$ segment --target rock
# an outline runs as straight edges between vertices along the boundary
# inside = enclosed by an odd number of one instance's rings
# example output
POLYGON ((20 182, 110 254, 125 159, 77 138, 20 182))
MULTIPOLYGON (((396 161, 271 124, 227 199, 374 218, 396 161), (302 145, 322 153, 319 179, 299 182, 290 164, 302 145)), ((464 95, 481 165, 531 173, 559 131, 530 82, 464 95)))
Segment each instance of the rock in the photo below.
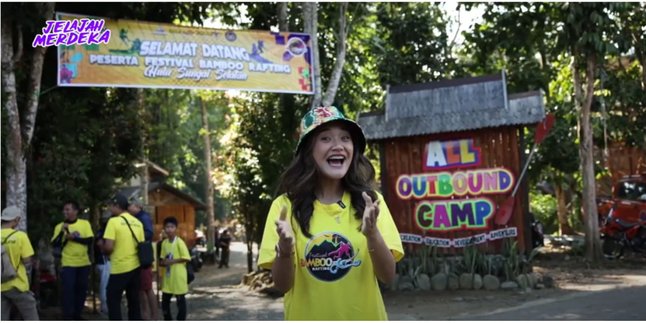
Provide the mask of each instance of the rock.
POLYGON ((242 284, 245 285, 250 285, 250 283, 254 276, 254 273, 247 273, 249 274, 245 274, 242 279, 242 284))
POLYGON ((497 290, 500 286, 500 281, 496 276, 490 275, 486 275, 483 279, 483 285, 485 290, 497 290))
POLYGON ((410 291, 414 290, 414 287, 412 283, 410 282, 405 282, 405 281, 399 283, 398 290, 403 291, 410 291))
POLYGON ((550 276, 544 275, 541 281, 541 282, 545 287, 546 288, 553 288, 555 287, 555 283, 554 279, 550 276))
POLYGON ((399 284, 400 279, 400 275, 398 274, 396 274, 392 282, 388 285, 388 289, 391 291, 396 291, 399 284))
POLYGON ((538 289, 544 289, 545 287, 545 285, 541 283, 537 283, 535 288, 538 289))
POLYGON ((404 275, 399 277, 399 284, 406 283, 413 283, 413 279, 409 276, 408 275, 404 275))
POLYGON ((447 276, 446 274, 442 273, 438 273, 431 278, 431 282, 432 288, 433 290, 438 291, 446 290, 448 281, 447 276))
POLYGON ((521 274, 516 277, 516 281, 521 289, 523 289, 523 290, 529 287, 530 285, 528 276, 524 274, 521 274))
POLYGON ((529 273, 529 279, 530 287, 535 288, 536 288, 536 286, 541 280, 541 275, 537 273, 529 273))
POLYGON ((460 297, 457 297, 452 299, 454 302, 460 302, 464 301, 464 298, 460 297))
POLYGON ((448 278, 448 289, 451 290, 455 290, 459 289, 459 278, 458 276, 454 274, 450 274, 448 278))
POLYGON ((428 275, 424 274, 421 274, 417 276, 416 280, 416 284, 419 289, 426 291, 431 290, 431 281, 428 275))
POLYGON ((518 288, 518 284, 516 282, 512 281, 504 281, 500 286, 501 289, 506 290, 511 290, 516 289, 518 288))
POLYGON ((463 273, 465 274, 460 275, 459 279, 459 283, 460 289, 464 289, 468 290, 473 288, 473 275, 468 273, 463 273))
POLYGON ((482 288, 483 284, 482 276, 478 274, 474 274, 473 277, 473 288, 474 290, 478 290, 482 288))
POLYGON ((568 255, 567 254, 564 258, 565 261, 569 261, 570 260, 570 256, 568 255))

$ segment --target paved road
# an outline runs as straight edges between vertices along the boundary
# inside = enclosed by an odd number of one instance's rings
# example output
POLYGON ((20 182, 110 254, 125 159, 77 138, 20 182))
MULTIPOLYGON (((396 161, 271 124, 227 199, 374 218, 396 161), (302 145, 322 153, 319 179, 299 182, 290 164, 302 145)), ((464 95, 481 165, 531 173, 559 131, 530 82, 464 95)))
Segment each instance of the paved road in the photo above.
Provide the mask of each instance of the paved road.
POLYGON ((459 320, 642 320, 646 319, 646 307, 644 303, 646 296, 646 286, 635 286, 633 287, 625 287, 602 291, 586 292, 580 292, 561 297, 530 302, 513 308, 501 309, 487 314, 467 317, 460 317, 459 320))

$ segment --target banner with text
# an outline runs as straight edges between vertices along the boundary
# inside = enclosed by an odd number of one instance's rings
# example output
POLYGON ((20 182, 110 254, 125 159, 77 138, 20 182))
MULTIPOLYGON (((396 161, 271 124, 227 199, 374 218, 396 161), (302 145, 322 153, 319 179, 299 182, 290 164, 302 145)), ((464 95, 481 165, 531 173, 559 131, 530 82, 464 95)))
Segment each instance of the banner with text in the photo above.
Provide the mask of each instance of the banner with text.
POLYGON ((492 241, 506 238, 517 237, 517 227, 510 227, 508 228, 504 228, 466 237, 456 238, 452 239, 423 236, 417 234, 405 233, 400 234, 401 241, 405 243, 420 244, 442 248, 460 248, 472 245, 482 244, 488 241, 492 241))
MULTIPOLYGON (((108 43, 81 45, 58 45, 58 86, 209 89, 230 89, 269 92, 309 94, 313 93, 313 79, 311 73, 310 35, 301 33, 242 30, 222 30, 207 28, 187 27, 169 24, 136 21, 103 19, 106 23, 101 27, 110 31, 111 35, 108 43)), ((63 30, 73 30, 82 24, 81 20, 89 18, 57 12, 57 20, 70 21, 59 27, 63 30)))

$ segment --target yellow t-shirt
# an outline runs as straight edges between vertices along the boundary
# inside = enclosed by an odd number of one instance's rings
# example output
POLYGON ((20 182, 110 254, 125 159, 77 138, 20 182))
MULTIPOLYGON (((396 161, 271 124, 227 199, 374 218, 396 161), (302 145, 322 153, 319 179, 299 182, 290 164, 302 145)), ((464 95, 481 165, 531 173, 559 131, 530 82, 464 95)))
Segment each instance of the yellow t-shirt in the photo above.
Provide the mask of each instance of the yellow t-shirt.
MULTIPOLYGON (((18 275, 14 279, 1 283, 1 291, 4 292, 15 288, 20 291, 24 292, 29 290, 29 283, 25 267, 21 259, 34 255, 34 251, 27 234, 21 231, 18 231, 10 236, 4 244, 6 250, 9 254, 10 260, 18 275)), ((3 228, 0 232, 0 242, 3 242, 3 240, 16 230, 8 228, 3 228)))
POLYGON ((128 213, 124 212, 118 216, 114 216, 110 218, 107 224, 104 235, 104 239, 114 240, 114 249, 110 256, 111 268, 110 274, 119 274, 129 272, 139 267, 140 265, 137 248, 137 244, 127 224, 128 222, 138 241, 143 243, 144 239, 144 232, 142 223, 137 219, 128 213))
MULTIPOLYGON (((279 217, 281 208, 285 206, 288 211, 288 217, 296 236, 295 244, 296 248, 294 286, 285 294, 285 320, 387 320, 387 315, 367 246, 367 239, 359 230, 362 221, 354 217, 355 210, 351 206, 350 194, 346 192, 342 199, 345 209, 336 203, 328 205, 315 201, 310 226, 311 239, 303 235, 296 220, 291 213, 291 203, 285 194, 273 201, 269 212, 261 245, 258 263, 260 267, 270 269, 276 255, 275 246, 278 241, 275 222, 279 217)), ((386 244, 398 262, 404 254, 400 236, 382 196, 378 193, 380 212, 376 222, 386 244)))
MULTIPOLYGON (((67 233, 64 233, 63 241, 65 245, 63 249, 61 261, 63 267, 79 267, 88 266, 91 264, 88 251, 89 246, 70 240, 65 243, 67 233)), ((82 219, 77 219, 77 221, 69 225, 68 229, 71 234, 78 232, 80 238, 85 238, 94 237, 92 229, 89 221, 82 219)), ((51 240, 52 242, 59 235, 63 225, 62 221, 55 227, 53 236, 51 240)))
MULTIPOLYGON (((162 292, 175 295, 182 295, 188 293, 187 272, 186 263, 177 263, 170 266, 170 269, 165 267, 162 286, 162 292)), ((190 261, 191 257, 185 242, 180 238, 176 236, 173 242, 171 242, 166 238, 162 243, 160 257, 166 259, 185 259, 190 261)))

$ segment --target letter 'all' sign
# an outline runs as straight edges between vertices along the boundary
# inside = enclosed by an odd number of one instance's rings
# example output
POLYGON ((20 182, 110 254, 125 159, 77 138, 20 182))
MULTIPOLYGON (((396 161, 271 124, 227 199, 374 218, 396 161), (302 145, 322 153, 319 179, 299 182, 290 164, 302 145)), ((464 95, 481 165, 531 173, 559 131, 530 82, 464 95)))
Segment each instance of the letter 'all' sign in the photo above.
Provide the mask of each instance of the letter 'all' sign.
POLYGON ((490 228, 490 224, 496 207, 493 201, 482 195, 500 194, 509 192, 514 185, 515 179, 511 171, 503 167, 485 168, 476 168, 482 163, 481 149, 476 147, 473 138, 448 141, 432 141, 427 144, 423 156, 423 167, 426 173, 410 174, 403 174, 398 177, 395 188, 398 197, 403 200, 419 200, 415 206, 414 217, 417 227, 425 231, 432 231, 445 232, 455 230, 485 230, 490 228), (453 168, 461 168, 452 172, 446 170, 453 168))
POLYGON ((447 141, 443 142, 437 141, 432 141, 427 144, 425 148, 424 161, 423 165, 425 170, 436 170, 453 168, 458 167, 470 167, 480 165, 480 149, 475 147, 472 139, 461 139, 463 140, 447 141))

